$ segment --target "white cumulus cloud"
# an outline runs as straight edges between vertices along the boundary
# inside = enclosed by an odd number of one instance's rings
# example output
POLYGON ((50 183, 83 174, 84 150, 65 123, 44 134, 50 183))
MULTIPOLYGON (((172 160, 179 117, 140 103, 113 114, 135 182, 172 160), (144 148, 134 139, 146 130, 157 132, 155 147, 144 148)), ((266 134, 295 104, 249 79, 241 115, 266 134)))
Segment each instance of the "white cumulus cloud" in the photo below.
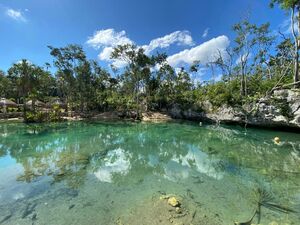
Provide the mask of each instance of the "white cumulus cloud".
POLYGON ((154 50, 158 48, 166 48, 173 44, 181 45, 190 46, 194 45, 193 40, 189 32, 187 31, 176 31, 172 33, 159 38, 154 39, 148 44, 150 45, 144 45, 143 48, 145 49, 145 53, 148 54, 149 54, 154 50))
MULTIPOLYGON (((135 42, 128 38, 125 31, 118 32, 113 29, 107 29, 103 30, 99 30, 95 32, 93 36, 89 37, 86 43, 90 46, 96 49, 102 49, 98 56, 100 60, 111 62, 115 67, 120 68, 126 66, 126 62, 119 60, 111 60, 111 54, 114 48, 119 45, 130 44, 135 44, 135 42)), ((174 44, 185 46, 190 46, 194 45, 193 39, 188 31, 176 31, 172 33, 152 40, 151 40, 149 44, 141 46, 137 46, 144 48, 146 54, 150 54, 154 50, 158 48, 164 49, 174 44)))
POLYGON ((215 59, 215 58, 219 51, 225 55, 225 49, 229 46, 230 42, 228 37, 223 35, 218 37, 217 37, 210 40, 190 49, 187 49, 175 54, 168 57, 167 60, 171 66, 175 67, 182 66, 186 65, 186 64, 190 65, 197 61, 198 61, 202 64, 205 64, 215 59))
POLYGON ((107 29, 105 30, 100 30, 96 31, 92 37, 89 37, 86 43, 90 46, 96 49, 102 49, 98 56, 100 60, 102 60, 112 62, 113 65, 118 68, 124 67, 126 64, 126 62, 119 60, 112 60, 111 58, 111 54, 115 46, 129 44, 134 44, 134 42, 126 36, 126 32, 125 31, 117 32, 113 29, 107 29))
MULTIPOLYGON (((228 37, 223 35, 212 39, 197 46, 190 49, 184 50, 176 54, 169 56, 167 59, 170 65, 174 67, 179 67, 183 66, 187 64, 190 65, 196 61, 198 61, 203 64, 209 62, 215 58, 219 51, 226 57, 225 49, 229 46, 230 41, 229 41, 228 37)), ((117 45, 132 44, 136 43, 127 36, 125 31, 118 32, 113 29, 107 29, 105 30, 99 30, 95 32, 93 36, 89 37, 86 43, 90 46, 96 49, 100 49, 100 52, 98 56, 100 60, 103 60, 113 64, 116 68, 121 68, 127 65, 125 61, 111 59, 111 54, 117 45)), ((184 46, 193 46, 194 42, 192 37, 188 31, 176 31, 162 37, 156 38, 150 41, 150 43, 142 46, 137 46, 144 48, 146 54, 149 55, 156 49, 161 48, 159 49, 167 48, 174 44, 184 46)))
POLYGON ((6 10, 6 15, 13 19, 17 21, 26 22, 26 19, 22 12, 19 10, 15 10, 10 8, 6 10))
POLYGON ((89 45, 97 49, 101 48, 102 47, 114 47, 118 45, 133 44, 133 40, 132 42, 126 35, 126 33, 124 30, 120 32, 117 32, 113 29, 107 29, 105 30, 99 30, 95 32, 93 36, 88 38, 87 43, 89 45))
POLYGON ((103 48, 102 52, 100 52, 99 57, 101 60, 106 60, 110 59, 111 53, 112 53, 114 48, 112 47, 107 47, 103 48))
POLYGON ((88 38, 87 44, 97 49, 98 49, 102 47, 114 47, 118 45, 131 44, 133 44, 133 41, 128 38, 125 31, 117 32, 113 29, 108 29, 104 30, 99 30, 95 32, 93 36, 88 38))

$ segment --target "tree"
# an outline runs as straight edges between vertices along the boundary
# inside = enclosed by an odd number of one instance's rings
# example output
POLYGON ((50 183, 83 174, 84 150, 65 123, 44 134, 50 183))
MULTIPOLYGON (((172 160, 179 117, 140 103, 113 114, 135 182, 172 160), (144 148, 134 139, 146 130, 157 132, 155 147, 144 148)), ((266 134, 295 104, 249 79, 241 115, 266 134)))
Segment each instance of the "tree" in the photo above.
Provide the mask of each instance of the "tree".
POLYGON ((278 77, 278 81, 275 86, 274 88, 276 88, 282 81, 287 80, 291 77, 287 75, 293 75, 293 67, 292 65, 294 57, 293 54, 293 44, 290 38, 286 38, 278 44, 277 45, 275 51, 276 49, 276 54, 270 58, 268 65, 273 74, 278 77))
POLYGON ((140 111, 140 97, 141 93, 146 93, 146 101, 145 106, 147 111, 148 100, 147 95, 148 97, 149 90, 148 86, 150 81, 151 75, 151 67, 155 66, 155 61, 152 57, 148 57, 144 52, 144 48, 137 48, 136 46, 129 44, 125 45, 120 45, 114 48, 110 58, 120 60, 126 63, 126 67, 122 79, 123 83, 123 87, 127 90, 128 93, 131 93, 133 102, 135 102, 135 106, 137 117, 139 117, 140 111))
POLYGON ((282 9, 291 11, 291 26, 292 34, 294 41, 294 87, 297 88, 300 86, 299 79, 299 58, 300 38, 300 1, 298 0, 271 0, 270 6, 274 8, 274 4, 279 4, 282 9), (295 26, 298 22, 298 37, 295 28, 295 26), (297 19, 295 19, 295 14, 298 14, 297 19))
POLYGON ((83 63, 76 67, 75 72, 76 70, 77 77, 76 88, 78 92, 77 93, 79 99, 81 112, 86 111, 89 106, 90 109, 93 96, 94 92, 92 92, 92 77, 91 66, 89 62, 88 61, 84 61, 83 63))
MULTIPOLYGON (((21 98, 23 102, 23 110, 25 121, 26 119, 26 99, 30 96, 32 96, 36 94, 38 85, 38 77, 40 73, 40 68, 25 59, 23 59, 19 62, 14 64, 13 65, 8 71, 8 78, 12 80, 17 83, 18 98, 21 98)), ((34 108, 35 101, 33 99, 32 103, 34 108)))
POLYGON ((271 45, 273 38, 269 36, 269 23, 263 24, 261 26, 257 26, 248 22, 247 20, 243 20, 233 26, 233 30, 236 32, 235 45, 233 50, 237 56, 237 61, 240 67, 241 80, 241 84, 240 91, 242 96, 247 96, 247 74, 250 72, 249 69, 254 68, 257 61, 259 58, 261 61, 265 61, 265 57, 267 52, 268 47, 271 45), (250 60, 251 56, 253 58, 252 65, 250 65, 250 60))
POLYGON ((181 68, 176 77, 174 91, 175 89, 176 99, 176 103, 181 103, 183 104, 190 103, 190 95, 192 88, 193 85, 192 84, 191 79, 189 75, 185 70, 184 68, 181 68))
POLYGON ((117 98, 114 97, 118 96, 117 90, 118 92, 118 87, 119 81, 115 78, 111 77, 111 74, 104 69, 100 67, 97 61, 92 60, 91 62, 90 60, 91 68, 91 77, 92 91, 91 89, 92 94, 90 97, 95 108, 99 109, 97 110, 102 110, 115 109, 117 105, 117 98))
POLYGON ((7 77, 4 71, 0 70, 0 97, 2 97, 9 98, 7 97, 12 96, 11 93, 12 95, 12 91, 13 89, 12 84, 8 78, 7 77))
POLYGON ((226 48, 225 53, 224 55, 220 50, 217 51, 217 55, 215 60, 214 63, 217 67, 221 69, 223 77, 226 79, 224 80, 230 81, 233 75, 234 59, 234 53, 232 48, 226 48))
POLYGON ((58 92, 57 89, 57 85, 55 77, 48 71, 41 67, 38 67, 37 69, 38 77, 38 81, 37 94, 38 98, 46 102, 52 97, 57 96, 58 92))
MULTIPOLYGON (((68 45, 65 47, 57 48, 50 46, 47 47, 51 50, 50 54, 55 58, 54 63, 58 70, 56 74, 59 88, 61 95, 65 98, 68 105, 69 105, 75 102, 78 95, 78 89, 77 91, 78 83, 78 72, 83 70, 79 67, 86 67, 87 65, 86 55, 81 46, 77 45, 68 45)), ((85 79, 80 79, 81 82, 85 79)), ((82 77, 82 73, 80 76, 82 77)), ((67 108, 70 109, 70 107, 67 108)))
POLYGON ((158 90, 156 94, 156 98, 159 105, 159 108, 165 107, 169 107, 169 105, 174 104, 176 98, 175 93, 176 74, 174 69, 167 63, 166 56, 164 56, 164 60, 163 58, 160 63, 160 67, 156 74, 156 79, 158 83, 158 90))

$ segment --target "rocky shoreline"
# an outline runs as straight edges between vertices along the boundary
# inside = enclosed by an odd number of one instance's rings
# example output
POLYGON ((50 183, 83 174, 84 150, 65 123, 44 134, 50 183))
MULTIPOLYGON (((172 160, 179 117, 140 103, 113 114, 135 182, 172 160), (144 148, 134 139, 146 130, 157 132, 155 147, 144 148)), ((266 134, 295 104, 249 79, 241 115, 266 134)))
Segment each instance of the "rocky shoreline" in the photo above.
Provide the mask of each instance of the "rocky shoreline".
POLYGON ((300 131, 300 90, 276 90, 271 97, 258 99, 258 102, 246 103, 242 106, 233 106, 223 105, 220 107, 216 108, 208 101, 204 102, 201 106, 203 110, 202 112, 193 111, 192 109, 186 110, 182 110, 178 107, 173 107, 169 113, 172 118, 194 120, 216 123, 229 124, 236 124, 267 128, 290 129, 300 131))
MULTIPOLYGON (((183 110, 177 105, 175 105, 170 109, 163 112, 146 112, 142 113, 141 121, 161 122, 174 120, 175 119, 188 120, 211 123, 224 124, 235 124, 265 128, 284 129, 296 131, 300 131, 300 90, 276 90, 273 95, 267 98, 262 98, 255 102, 250 103, 246 103, 242 106, 229 106, 224 104, 220 107, 216 108, 208 101, 201 103, 202 111, 192 110, 194 109, 183 110)), ((121 120, 119 119, 135 120, 136 116, 136 112, 131 112, 126 114, 112 111, 95 114, 91 116, 85 117, 79 115, 62 117, 67 121, 90 120, 121 120)), ((13 115, 0 116, 0 120, 4 121, 17 120, 22 120, 21 115, 13 115)))
POLYGON ((274 128, 290 128, 296 130, 300 130, 300 92, 291 90, 277 90, 279 91, 274 91, 274 93, 271 97, 259 99, 256 103, 245 104, 243 107, 224 107, 219 109, 216 114, 207 114, 207 118, 212 118, 216 115, 217 120, 221 122, 235 122, 249 125, 254 126, 274 128))

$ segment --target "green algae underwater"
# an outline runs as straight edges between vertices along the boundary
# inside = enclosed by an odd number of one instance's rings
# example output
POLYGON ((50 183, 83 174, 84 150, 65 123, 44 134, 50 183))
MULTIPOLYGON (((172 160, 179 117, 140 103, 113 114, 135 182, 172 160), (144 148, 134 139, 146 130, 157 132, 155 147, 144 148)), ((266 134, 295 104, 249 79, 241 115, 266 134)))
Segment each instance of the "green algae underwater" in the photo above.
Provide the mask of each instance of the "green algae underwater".
POLYGON ((10 225, 25 224, 65 225, 108 224, 128 225, 157 224, 223 224, 227 225, 234 224, 300 224, 300 134, 259 129, 245 129, 235 126, 200 125, 190 122, 146 123, 124 122, 80 122, 26 125, 22 123, 6 123, 0 123, 0 224, 10 225), (180 206, 174 207, 168 204, 168 195, 179 201, 180 206), (281 142, 277 144, 273 142, 274 137, 280 137, 281 142))

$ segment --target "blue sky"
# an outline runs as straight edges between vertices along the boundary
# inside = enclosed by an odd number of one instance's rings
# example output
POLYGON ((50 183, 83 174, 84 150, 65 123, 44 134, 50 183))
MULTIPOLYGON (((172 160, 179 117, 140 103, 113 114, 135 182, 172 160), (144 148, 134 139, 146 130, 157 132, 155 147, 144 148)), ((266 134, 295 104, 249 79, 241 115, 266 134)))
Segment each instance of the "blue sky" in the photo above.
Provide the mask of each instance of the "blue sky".
POLYGON ((260 24, 269 21, 273 30, 278 30, 279 26, 289 17, 279 8, 269 9, 269 0, 161 0, 57 0, 0 0, 0 69, 7 70, 13 63, 25 58, 37 64, 42 65, 46 62, 52 62, 47 45, 61 47, 70 43, 82 44, 89 58, 101 61, 101 65, 106 65, 110 63, 103 51, 113 47, 115 43, 132 42, 153 52, 164 51, 171 55, 175 55, 172 59, 173 66, 178 66, 183 58, 192 55, 207 54, 206 49, 214 45, 225 46, 233 41, 232 25, 248 15, 251 22, 260 24), (195 48, 208 41, 204 47, 180 54, 186 49, 195 48), (102 53, 101 60, 98 56, 102 53), (152 45, 153 50, 148 48, 152 45))

